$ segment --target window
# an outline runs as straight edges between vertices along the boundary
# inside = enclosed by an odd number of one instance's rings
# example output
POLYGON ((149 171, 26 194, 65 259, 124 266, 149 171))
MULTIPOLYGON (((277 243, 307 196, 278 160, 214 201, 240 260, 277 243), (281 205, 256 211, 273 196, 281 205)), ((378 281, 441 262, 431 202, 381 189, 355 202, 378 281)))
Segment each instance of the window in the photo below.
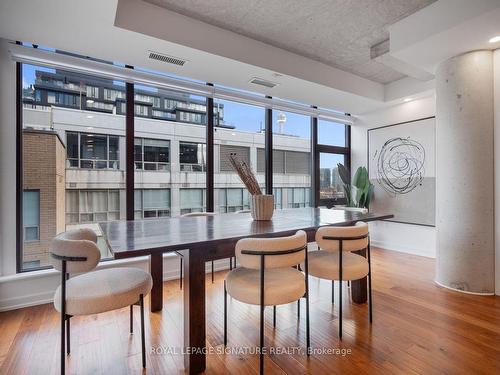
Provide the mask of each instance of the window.
POLYGON ((345 198, 342 181, 341 180, 338 171, 337 163, 345 164, 345 158, 343 154, 324 153, 320 153, 320 202, 325 205, 340 204, 339 199, 345 198))
POLYGON ((23 225, 24 241, 27 242, 32 241, 36 241, 40 240, 40 191, 23 191, 23 225))
POLYGON ((66 190, 66 224, 89 223, 96 223, 100 222, 120 219, 120 194, 119 190, 66 190))
POLYGON ((233 155, 238 158, 238 160, 244 161, 247 165, 251 166, 250 159, 250 148, 248 147, 237 146, 225 145, 220 145, 220 152, 219 156, 220 162, 220 172, 231 172, 235 173, 234 168, 233 168, 230 160, 230 156, 233 155))
POLYGON ((73 107, 79 107, 80 101, 80 99, 78 95, 68 94, 66 93, 49 91, 47 94, 47 102, 50 104, 54 104, 73 107))
POLYGON ((134 107, 135 107, 135 115, 137 116, 148 117, 149 115, 149 109, 150 107, 143 105, 136 104, 134 107))
POLYGON ((179 147, 179 152, 180 170, 187 172, 204 172, 206 165, 206 145, 200 143, 180 142, 179 147))
POLYGON ((90 169, 119 169, 119 136, 85 133, 67 132, 66 137, 68 167, 90 169))
POLYGON ((135 94, 135 96, 134 96, 136 103, 137 101, 141 102, 154 104, 154 99, 152 96, 141 94, 135 94))
POLYGON ((99 98, 99 87, 95 86, 87 85, 86 88, 86 92, 87 98, 99 98))
POLYGON ((282 188, 273 188, 274 202, 274 208, 277 209, 282 209, 282 188))
POLYGON ((108 112, 112 112, 114 108, 114 105, 109 103, 105 103, 96 101, 87 101, 85 104, 85 106, 89 109, 94 109, 103 110, 108 112))
POLYGON ((300 187, 296 188, 287 188, 287 208, 300 208, 309 206, 309 199, 310 193, 309 188, 304 188, 300 187))
MULTIPOLYGON (((105 80, 87 75, 46 67, 22 64, 23 103, 22 146, 22 162, 19 166, 22 173, 22 210, 19 214, 22 220, 22 227, 17 229, 20 237, 18 272, 51 266, 50 255, 51 242, 57 234, 75 228, 90 228, 98 233, 98 245, 104 258, 109 256, 108 249, 99 232, 98 222, 124 218, 125 200, 124 196, 125 174, 120 168, 120 142, 124 143, 125 123, 122 117, 96 115, 95 110, 114 113, 114 105, 105 98, 101 100, 105 88, 99 83, 105 80), (33 103, 33 88, 37 99, 35 107, 26 105, 33 103), (56 117, 65 121, 51 121, 56 117), (67 108, 77 108, 81 110, 74 111, 67 108)), ((112 84, 117 86, 116 95, 125 96, 120 94, 119 81, 112 84)))
POLYGON ((111 101, 116 101, 116 99, 125 99, 125 91, 107 88, 104 88, 104 99, 111 101))
POLYGON ((228 188, 224 189, 218 189, 219 209, 219 213, 235 212, 241 210, 250 208, 249 201, 249 194, 246 188, 228 188))
POLYGON ((335 146, 346 147, 346 125, 330 121, 324 120, 320 118, 318 121, 318 143, 321 144, 335 146))
POLYGON ((135 168, 139 170, 164 171, 169 170, 170 145, 170 141, 166 140, 152 139, 135 138, 134 143, 134 148, 135 168))
POLYGON ((152 117, 155 118, 169 120, 175 121, 176 119, 176 115, 173 113, 168 112, 159 110, 153 110, 152 113, 152 117))
POLYGON ((192 188, 190 189, 180 189, 180 215, 193 212, 204 212, 206 209, 205 196, 206 198, 205 189, 192 188))
POLYGON ((136 189, 134 192, 134 212, 135 219, 149 218, 166 217, 170 216, 170 189, 136 189))
MULTIPOLYGON (((282 197, 282 205, 288 208, 296 208, 309 206, 310 202, 311 170, 310 166, 311 160, 311 117, 273 109, 273 188, 279 188, 286 189, 286 196, 282 197)), ((260 149, 258 157, 261 161, 259 166, 261 170, 264 163, 264 149, 260 149)))

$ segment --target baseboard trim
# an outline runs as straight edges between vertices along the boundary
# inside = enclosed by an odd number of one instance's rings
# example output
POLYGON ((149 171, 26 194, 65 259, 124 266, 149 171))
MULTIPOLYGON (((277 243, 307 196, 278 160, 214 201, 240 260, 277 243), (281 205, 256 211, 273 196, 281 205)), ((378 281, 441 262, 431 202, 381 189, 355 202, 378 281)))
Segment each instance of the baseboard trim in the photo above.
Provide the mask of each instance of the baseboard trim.
POLYGON ((395 244, 388 242, 384 241, 380 241, 373 239, 369 240, 373 246, 381 248, 385 250, 393 251, 402 253, 415 255, 422 256, 430 258, 435 258, 435 249, 430 250, 424 250, 420 248, 406 246, 399 244, 395 244))
POLYGON ((451 286, 447 286, 441 283, 436 280, 434 280, 434 283, 440 287, 453 291, 462 293, 467 294, 475 295, 480 296, 493 296, 496 294, 493 292, 483 292, 485 293, 478 292, 474 292, 462 290, 450 287, 451 286))

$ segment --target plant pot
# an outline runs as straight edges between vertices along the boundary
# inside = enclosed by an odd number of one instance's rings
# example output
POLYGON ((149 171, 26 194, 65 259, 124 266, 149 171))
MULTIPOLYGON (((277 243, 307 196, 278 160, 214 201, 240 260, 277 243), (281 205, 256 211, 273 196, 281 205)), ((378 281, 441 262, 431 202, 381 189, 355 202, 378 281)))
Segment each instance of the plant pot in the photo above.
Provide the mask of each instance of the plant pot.
POLYGON ((274 210, 274 195, 250 195, 250 204, 252 219, 260 221, 271 220, 274 210))

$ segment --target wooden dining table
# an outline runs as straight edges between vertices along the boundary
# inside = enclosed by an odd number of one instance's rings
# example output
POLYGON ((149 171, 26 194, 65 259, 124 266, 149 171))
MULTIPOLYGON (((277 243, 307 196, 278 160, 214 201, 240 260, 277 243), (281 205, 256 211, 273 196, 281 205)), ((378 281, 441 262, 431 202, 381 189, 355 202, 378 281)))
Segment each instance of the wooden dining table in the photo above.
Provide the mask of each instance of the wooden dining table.
MULTIPOLYGON (((271 221, 254 221, 249 213, 230 213, 204 217, 181 217, 107 222, 99 224, 104 238, 115 259, 120 259, 145 256, 150 256, 150 271, 153 281, 153 286, 150 296, 150 307, 152 312, 161 311, 163 303, 163 254, 176 251, 184 257, 184 342, 185 354, 184 359, 186 371, 191 374, 199 374, 205 370, 206 362, 205 348, 206 344, 206 331, 205 262, 233 257, 236 241, 248 237, 272 237, 293 235, 298 230, 305 230, 309 242, 313 242, 317 228, 324 226, 340 226, 351 225, 358 221, 372 221, 392 218, 393 215, 373 212, 365 213, 350 211, 307 207, 303 208, 276 210, 271 221)), ((367 298, 366 278, 351 283, 352 300, 357 303, 365 303, 367 298)))

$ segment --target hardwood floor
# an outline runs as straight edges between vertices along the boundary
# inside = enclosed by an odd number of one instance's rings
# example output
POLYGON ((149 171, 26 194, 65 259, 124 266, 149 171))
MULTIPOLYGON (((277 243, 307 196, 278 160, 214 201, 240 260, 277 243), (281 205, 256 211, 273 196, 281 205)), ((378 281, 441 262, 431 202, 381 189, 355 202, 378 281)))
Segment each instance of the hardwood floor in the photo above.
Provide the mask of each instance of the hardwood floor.
MULTIPOLYGON (((272 330, 272 309, 266 309, 266 346, 291 349, 289 353, 271 353, 266 358, 266 374, 500 374, 500 297, 484 297, 462 294, 437 287, 433 282, 434 261, 427 258, 373 249, 373 264, 374 323, 369 325, 367 305, 355 305, 349 302, 349 296, 344 287, 344 334, 342 343, 338 339, 338 290, 336 285, 336 305, 332 307, 330 282, 311 278, 311 336, 313 349, 344 349, 350 353, 339 354, 315 353, 309 358, 295 350, 305 348, 305 306, 302 302, 301 320, 297 320, 297 303, 277 307, 277 328, 272 330)), ((72 352, 67 361, 68 374, 141 374, 140 334, 139 309, 134 311, 136 335, 128 335, 129 320, 128 309, 86 317, 72 318, 72 352)), ((51 304, 0 313, 0 374, 56 374, 59 370, 59 316, 51 304)), ((207 281, 207 374, 258 374, 258 355, 245 353, 243 349, 253 350, 258 343, 258 308, 229 299, 228 349, 242 349, 225 354, 218 352, 223 346, 223 273, 217 273, 214 285, 207 281)), ((159 313, 146 313, 147 374, 180 374, 184 373, 182 356, 179 352, 182 341, 182 295, 176 281, 164 283, 164 309, 159 313)))

